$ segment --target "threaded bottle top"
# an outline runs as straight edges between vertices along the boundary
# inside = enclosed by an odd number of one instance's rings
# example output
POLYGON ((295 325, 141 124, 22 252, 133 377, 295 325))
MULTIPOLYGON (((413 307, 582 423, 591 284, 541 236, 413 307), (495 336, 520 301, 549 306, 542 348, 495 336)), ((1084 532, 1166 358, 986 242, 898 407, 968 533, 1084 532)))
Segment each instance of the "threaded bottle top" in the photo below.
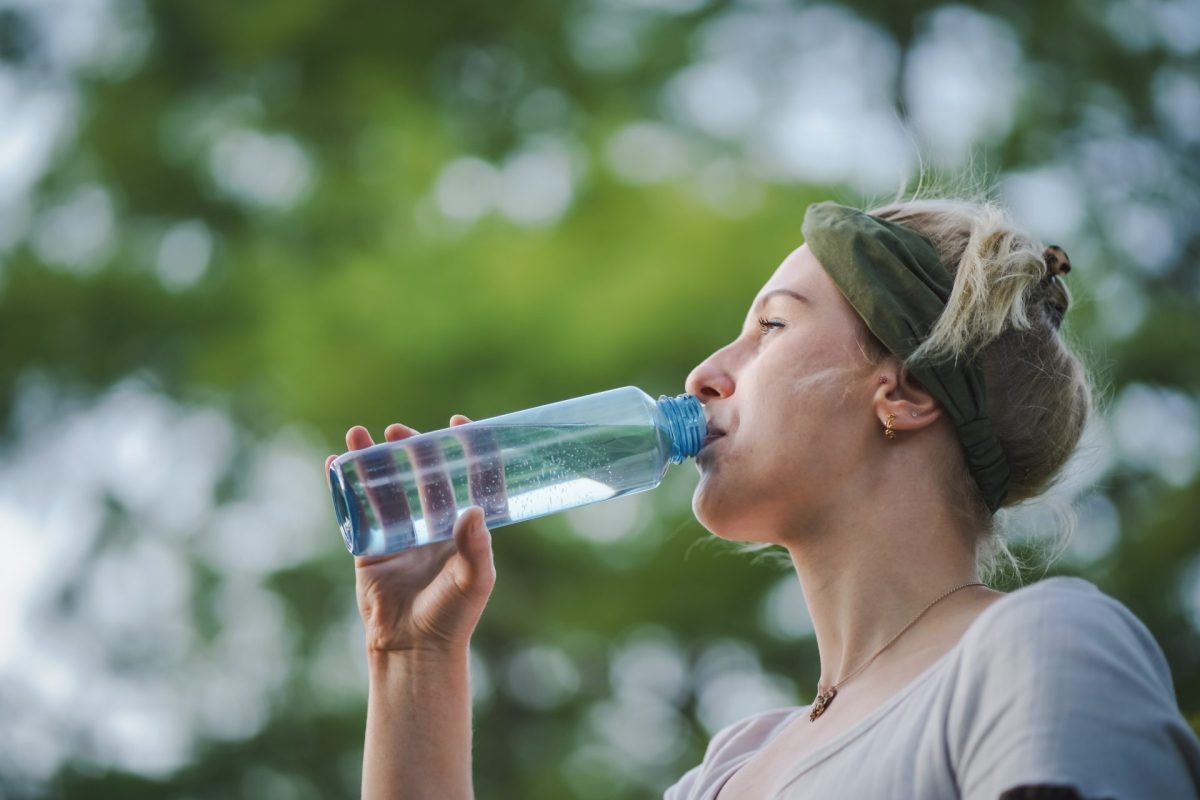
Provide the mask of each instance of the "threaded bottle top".
POLYGON ((663 395, 659 397, 657 404, 668 423, 667 429, 672 441, 671 463, 677 464, 699 452, 707 433, 707 423, 701 403, 695 396, 688 394, 681 394, 674 397, 663 395))

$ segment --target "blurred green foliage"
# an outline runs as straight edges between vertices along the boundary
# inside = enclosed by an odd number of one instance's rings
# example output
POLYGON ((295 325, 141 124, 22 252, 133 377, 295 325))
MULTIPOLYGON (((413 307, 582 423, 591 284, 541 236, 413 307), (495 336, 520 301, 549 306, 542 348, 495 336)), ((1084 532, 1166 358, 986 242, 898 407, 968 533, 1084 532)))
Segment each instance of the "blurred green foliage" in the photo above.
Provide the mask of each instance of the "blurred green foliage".
MULTIPOLYGON (((132 377, 183 407, 217 408, 235 427, 238 443, 212 496, 214 510, 245 499, 244 468, 264 442, 289 429, 309 438, 314 478, 350 424, 444 427, 452 412, 480 418, 622 385, 675 394, 693 365, 732 337, 758 287, 798 241, 805 204, 825 197, 865 203, 867 191, 840 180, 756 177, 754 201, 725 211, 706 201, 689 172, 640 184, 609 168, 612 138, 630 123, 654 119, 675 127, 697 161, 753 162, 741 145, 689 129, 672 116, 663 88, 701 53, 708 26, 758 9, 753 3, 549 2, 394 4, 318 0, 247 2, 114 3, 118 20, 149 37, 125 68, 77 65, 58 71, 36 14, 17 5, 0 15, 0 59, 15 80, 66 85, 78 103, 73 123, 29 194, 30 226, 9 242, 0 267, 0 415, 7 452, 14 457, 30 433, 19 411, 22 388, 35 378, 83 405, 132 377), (448 164, 466 156, 497 167, 541 146, 568 166, 569 200, 541 219, 492 211, 465 222, 447 214, 437 190, 448 164), (111 207, 108 245, 65 266, 51 258, 58 232, 44 215, 86 186, 101 186, 111 207), (174 229, 184 254, 209 247, 198 275, 173 276, 164 238, 174 229), (637 40, 633 56, 617 60, 623 39, 603 39, 615 19, 637 40)), ((808 702, 818 672, 813 639, 770 635, 761 620, 764 599, 784 574, 718 548, 691 546, 707 535, 689 515, 687 477, 643 497, 633 535, 591 542, 558 516, 496 532, 499 584, 474 643, 492 686, 476 707, 476 787, 482 798, 640 797, 653 795, 701 758, 707 740, 696 682, 670 701, 681 746, 653 763, 620 770, 603 724, 619 648, 643 633, 671 643, 683 663, 696 668, 728 641, 745 642, 791 702, 808 702), (530 644, 567 655, 569 688, 540 707, 510 690, 515 655, 530 644)), ((1067 324, 1113 398, 1136 382, 1194 397, 1200 386, 1196 223, 1187 206, 1168 213, 1175 248, 1154 271, 1129 267, 1100 201, 1126 178, 1119 159, 1099 178, 1079 166, 1078 154, 1108 136, 1149 143, 1177 168, 1158 200, 1197 188, 1196 139, 1178 138, 1153 94, 1165 68, 1196 82, 1194 53, 1161 38, 1122 39, 1121 22, 1141 4, 980 2, 974 11, 1013 34, 1025 83, 1000 134, 972 144, 982 171, 992 178, 1057 164, 1079 169, 1084 196, 1070 283, 1077 299, 1067 324), (1149 309, 1129 333, 1112 334, 1097 284, 1118 274, 1149 309)), ((365 670, 331 687, 314 668, 324 643, 354 614, 351 566, 327 509, 310 523, 325 543, 317 554, 261 577, 284 611, 290 645, 285 679, 270 693, 268 719, 246 736, 199 738, 180 769, 139 776, 85 736, 71 740, 61 767, 45 782, 24 778, 0 760, 0 796, 249 798, 355 796, 365 707, 365 670)), ((1054 564, 1052 572, 1080 573, 1123 601, 1150 627, 1171 663, 1181 708, 1195 727, 1200 721, 1200 655, 1196 481, 1170 482, 1145 465, 1120 460, 1098 488, 1116 509, 1120 535, 1095 561, 1054 564)), ((195 552, 209 532, 203 521, 177 549, 188 560, 190 616, 174 622, 202 633, 193 656, 199 660, 222 626, 218 597, 230 578, 195 552)), ((942 4, 861 2, 847 9, 897 45, 901 69, 942 4)), ((105 519, 114 536, 98 539, 90 555, 138 534, 136 515, 111 497, 105 519)), ((75 615, 69 598, 54 596, 28 614, 75 615)), ((907 120, 906 91, 897 80, 885 102, 907 120)), ((127 670, 153 670, 154 656, 142 653, 127 670)), ((65 583, 87 577, 85 556, 65 583)), ((0 711, 13 706, 13 692, 0 692, 0 711)))

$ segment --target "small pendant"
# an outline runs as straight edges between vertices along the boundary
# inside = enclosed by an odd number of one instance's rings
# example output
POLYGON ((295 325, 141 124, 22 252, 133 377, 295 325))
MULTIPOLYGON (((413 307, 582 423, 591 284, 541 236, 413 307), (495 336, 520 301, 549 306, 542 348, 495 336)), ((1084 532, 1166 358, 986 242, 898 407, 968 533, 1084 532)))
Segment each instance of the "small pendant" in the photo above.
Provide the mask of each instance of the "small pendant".
POLYGON ((836 688, 831 688, 825 692, 818 695, 812 706, 809 717, 810 721, 814 721, 821 716, 833 701, 837 693, 836 688))

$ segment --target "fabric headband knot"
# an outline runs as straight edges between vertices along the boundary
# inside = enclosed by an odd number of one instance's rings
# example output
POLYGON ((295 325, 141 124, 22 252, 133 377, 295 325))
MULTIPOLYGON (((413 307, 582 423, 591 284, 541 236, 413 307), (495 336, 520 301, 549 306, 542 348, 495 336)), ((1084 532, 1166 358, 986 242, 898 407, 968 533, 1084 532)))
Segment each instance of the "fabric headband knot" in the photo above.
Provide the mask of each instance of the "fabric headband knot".
MULTIPOLYGON (((801 229, 810 250, 873 334, 899 359, 907 359, 928 336, 945 307, 954 283, 930 240, 905 227, 832 202, 810 204, 801 229)), ((913 365, 910 371, 935 398, 953 422, 965 454, 967 464, 992 514, 998 510, 1007 495, 1011 470, 988 416, 982 370, 976 355, 952 362, 913 365)))

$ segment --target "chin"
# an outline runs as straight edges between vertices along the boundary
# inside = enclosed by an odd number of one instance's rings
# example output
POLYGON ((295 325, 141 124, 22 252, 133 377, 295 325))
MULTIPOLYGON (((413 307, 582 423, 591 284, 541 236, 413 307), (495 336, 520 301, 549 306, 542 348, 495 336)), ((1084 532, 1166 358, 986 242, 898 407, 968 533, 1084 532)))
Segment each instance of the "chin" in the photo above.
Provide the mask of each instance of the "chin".
POLYGON ((703 480, 692 497, 692 511, 698 522, 713 535, 719 538, 730 541, 759 542, 764 541, 763 537, 750 533, 758 527, 752 523, 752 509, 737 505, 723 502, 720 498, 715 498, 706 490, 703 480))
POLYGON ((778 475, 749 476, 749 480, 737 482, 736 486, 727 486, 728 471, 723 474, 702 470, 702 476, 692 495, 691 509, 697 521, 714 536, 729 541, 783 545, 794 525, 798 503, 804 503, 803 498, 780 493, 780 479, 778 475))

